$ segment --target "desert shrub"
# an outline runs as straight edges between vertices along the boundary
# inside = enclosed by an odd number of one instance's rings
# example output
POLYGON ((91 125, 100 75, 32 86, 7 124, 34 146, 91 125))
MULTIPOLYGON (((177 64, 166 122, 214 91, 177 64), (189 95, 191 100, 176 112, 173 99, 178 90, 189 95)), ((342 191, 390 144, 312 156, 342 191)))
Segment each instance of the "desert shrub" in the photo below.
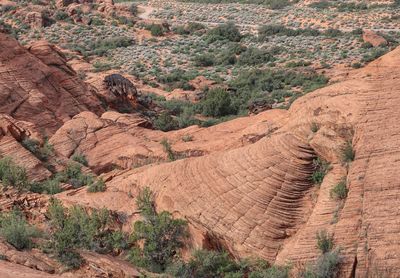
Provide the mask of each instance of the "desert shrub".
POLYGON ((159 24, 152 24, 147 28, 149 28, 149 32, 150 31, 152 36, 162 36, 164 35, 164 31, 163 27, 159 24))
POLYGON ((165 138, 160 142, 163 147, 164 151, 167 155, 167 156, 170 161, 174 161, 176 158, 175 159, 175 154, 169 141, 165 138))
POLYGON ((103 39, 98 39, 93 42, 89 46, 88 54, 90 55, 105 56, 109 50, 110 50, 122 47, 127 47, 133 45, 134 42, 132 38, 127 37, 123 36, 115 36, 115 37, 103 39))
POLYGON ((236 113, 231 105, 231 97, 229 93, 225 89, 221 88, 216 88, 207 92, 206 96, 201 102, 201 106, 202 114, 207 116, 220 117, 236 113))
POLYGON ((319 130, 319 127, 317 123, 313 122, 312 122, 310 127, 312 132, 315 133, 319 130))
POLYGON ((250 47, 240 54, 238 61, 239 64, 244 65, 254 65, 263 64, 274 60, 274 57, 267 51, 263 49, 259 49, 254 47, 250 47))
POLYGON ((44 194, 48 194, 53 195, 62 192, 62 187, 61 189, 60 182, 56 179, 49 179, 42 182, 34 182, 30 184, 30 188, 29 189, 31 192, 44 194))
POLYGON ((110 213, 106 209, 94 210, 90 214, 79 206, 74 206, 68 209, 64 208, 60 201, 56 199, 50 199, 47 215, 51 229, 50 234, 50 249, 62 263, 74 268, 79 267, 83 260, 75 250, 81 248, 102 253, 111 253, 115 247, 127 247, 126 237, 122 235, 120 230, 111 230, 109 224, 113 222, 110 217, 110 213))
POLYGON ((295 29, 289 28, 283 25, 272 24, 270 25, 265 25, 261 26, 258 30, 258 36, 260 40, 264 40, 270 36, 276 35, 279 36, 311 36, 318 36, 321 34, 319 30, 315 29, 300 29, 302 28, 295 29))
POLYGON ((58 10, 55 14, 54 16, 55 20, 60 21, 68 19, 69 17, 67 12, 60 10, 58 10))
POLYGON ((157 117, 153 122, 155 128, 166 132, 167 131, 178 129, 179 124, 178 123, 171 115, 169 112, 162 112, 161 114, 157 116, 157 117))
POLYGON ((377 48, 372 48, 370 53, 364 55, 361 61, 361 62, 366 63, 368 63, 382 56, 388 52, 388 48, 384 47, 381 47, 377 48))
POLYGON ((49 157, 53 154, 54 150, 53 146, 49 143, 47 139, 44 141, 43 146, 41 146, 39 141, 33 139, 27 138, 21 142, 22 145, 39 159, 42 161, 47 161, 49 157))
POLYGON ((3 157, 5 158, 0 159, 0 180, 3 186, 6 188, 10 186, 15 188, 19 191, 26 190, 24 189, 29 189, 29 183, 26 171, 24 168, 19 166, 15 163, 14 163, 12 159, 8 157, 3 157))
POLYGON ((71 158, 72 160, 81 164, 87 167, 88 167, 88 161, 85 155, 78 153, 74 153, 76 154, 73 154, 71 158))
MULTIPOLYGON (((231 94, 232 105, 237 113, 241 113, 246 112, 250 101, 259 100, 265 100, 272 103, 281 101, 284 96, 284 92, 288 92, 293 88, 297 87, 301 88, 303 92, 308 92, 323 86, 329 82, 327 78, 313 72, 305 73, 297 72, 293 70, 280 70, 276 71, 270 70, 264 70, 254 69, 256 70, 243 71, 235 78, 228 83, 230 88, 235 92, 231 94)), ((295 97, 302 95, 300 94, 294 94, 295 97)))
POLYGON ((241 40, 242 36, 239 30, 235 24, 231 22, 227 22, 229 23, 221 24, 214 28, 209 30, 206 35, 206 40, 209 44, 210 43, 220 40, 226 40, 234 42, 238 42, 241 40))
POLYGON ((362 67, 362 64, 358 62, 354 62, 356 63, 351 64, 351 67, 355 69, 358 69, 362 67))
POLYGON ((144 188, 139 194, 137 198, 137 206, 145 220, 135 222, 131 238, 135 245, 131 250, 129 256, 130 260, 137 266, 144 267, 154 272, 163 272, 169 264, 176 258, 180 248, 184 246, 184 241, 188 235, 187 230, 187 225, 186 221, 179 219, 173 219, 171 214, 165 211, 157 213, 154 206, 153 194, 149 188, 144 188))
POLYGON ((342 200, 346 198, 348 193, 348 190, 346 184, 346 180, 344 177, 339 183, 335 185, 335 187, 331 189, 330 194, 331 198, 342 200))
POLYGON ((202 54, 200 55, 196 55, 194 58, 194 62, 195 66, 206 67, 208 67, 214 65, 215 57, 214 55, 210 54, 202 54))
POLYGON ((316 236, 317 242, 317 248, 324 254, 332 250, 334 244, 333 243, 333 236, 328 234, 326 230, 322 230, 322 231, 317 232, 316 236))
POLYGON ((132 3, 129 7, 129 12, 130 10, 131 15, 136 16, 138 12, 138 8, 136 3, 132 3))
POLYGON ((86 174, 82 172, 82 166, 78 163, 74 162, 70 162, 67 166, 63 171, 56 174, 53 178, 53 179, 59 181, 57 182, 61 182, 70 184, 75 188, 79 188, 83 186, 91 186, 93 190, 93 188, 102 188, 101 181, 100 184, 94 184, 99 182, 99 180, 94 177, 94 176, 90 174, 86 174))
POLYGON ((104 181, 101 179, 97 179, 96 181, 92 183, 88 186, 87 191, 92 193, 95 192, 104 192, 106 190, 106 186, 104 181))
POLYGON ((21 212, 14 210, 8 213, 4 213, 0 214, 0 235, 5 238, 6 241, 17 249, 20 250, 32 247, 32 238, 36 237, 40 234, 37 229, 27 223, 21 212))
POLYGON ((314 169, 311 179, 314 184, 319 185, 321 184, 324 178, 328 171, 329 171, 330 167, 329 163, 320 158, 318 158, 313 160, 313 165, 314 169))
POLYGON ((203 250, 195 250, 189 262, 178 261, 168 268, 167 272, 175 277, 184 278, 196 277, 201 278, 215 277, 216 278, 228 277, 232 278, 236 277, 239 278, 243 277, 256 278, 288 278, 290 267, 271 266, 266 262, 262 260, 247 259, 237 262, 230 257, 226 252, 203 250))
POLYGON ((355 152, 353 148, 352 143, 351 141, 347 141, 343 148, 342 149, 342 161, 346 163, 354 161, 355 156, 355 152))
POLYGON ((101 18, 97 16, 95 16, 91 18, 91 23, 89 24, 96 26, 101 26, 105 24, 104 20, 101 18))
POLYGON ((339 267, 340 269, 340 264, 342 260, 340 256, 340 250, 334 250, 321 255, 318 259, 314 265, 308 267, 301 275, 301 277, 306 278, 334 278, 338 277, 339 267))
POLYGON ((330 29, 325 30, 324 35, 328 37, 337 37, 343 34, 342 31, 338 30, 340 29, 328 28, 330 29))

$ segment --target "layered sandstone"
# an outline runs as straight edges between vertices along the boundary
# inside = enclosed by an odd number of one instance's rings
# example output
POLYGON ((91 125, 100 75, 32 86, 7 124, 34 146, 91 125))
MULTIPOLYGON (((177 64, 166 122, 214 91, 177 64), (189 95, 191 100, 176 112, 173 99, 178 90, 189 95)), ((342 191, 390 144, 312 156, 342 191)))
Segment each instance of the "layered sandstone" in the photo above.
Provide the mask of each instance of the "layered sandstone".
POLYGON ((178 216, 186 218, 201 235, 194 244, 199 245, 221 245, 237 256, 255 255, 278 263, 291 262, 295 263, 314 261, 319 255, 315 235, 317 231, 326 230, 334 235, 335 246, 342 248, 342 273, 344 277, 349 276, 363 277, 375 270, 391 269, 395 273, 399 271, 398 258, 400 254, 399 212, 398 212, 400 188, 396 173, 400 166, 400 154, 398 146, 400 127, 397 123, 400 111, 400 48, 361 69, 353 72, 347 80, 309 94, 297 100, 290 109, 280 128, 253 144, 196 158, 191 158, 161 165, 114 173, 110 176, 106 192, 90 195, 83 191, 70 195, 62 193, 59 197, 68 202, 84 204, 88 206, 101 207, 105 204, 115 210, 134 216, 134 197, 140 188, 148 185, 156 194, 158 210, 166 209, 178 216), (331 169, 318 189, 311 184, 312 160, 318 156, 331 163, 331 169), (348 197, 342 204, 330 197, 330 191, 342 178, 346 178, 349 191, 348 197), (356 152, 356 160, 347 166, 341 162, 342 147, 347 140, 351 141, 356 152), (320 127, 316 134, 310 130, 314 122, 320 127))

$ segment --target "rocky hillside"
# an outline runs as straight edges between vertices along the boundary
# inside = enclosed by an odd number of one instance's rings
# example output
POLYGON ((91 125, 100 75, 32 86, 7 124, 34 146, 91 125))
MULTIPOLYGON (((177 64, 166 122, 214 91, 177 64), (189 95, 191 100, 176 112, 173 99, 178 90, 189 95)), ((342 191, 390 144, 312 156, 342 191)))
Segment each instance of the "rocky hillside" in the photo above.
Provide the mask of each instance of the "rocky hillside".
MULTIPOLYGON (((338 25, 337 34, 331 38, 323 29, 318 31, 324 42, 352 40, 373 52, 384 45, 385 51, 369 56, 359 66, 343 67, 338 78, 328 82, 320 68, 303 63, 288 63, 276 60, 273 53, 262 52, 243 45, 256 38, 231 25, 212 22, 193 33, 178 32, 165 22, 175 6, 184 11, 173 19, 179 22, 205 6, 191 1, 152 1, 155 11, 149 6, 139 5, 146 16, 136 17, 138 11, 125 4, 114 5, 113 1, 35 1, 32 7, 24 1, 0 1, 0 11, 12 14, 4 21, 12 27, 23 18, 32 24, 32 31, 21 32, 18 40, 0 30, 0 277, 258 277, 396 277, 400 270, 400 220, 399 205, 400 185, 396 174, 400 166, 400 127, 397 122, 400 117, 400 47, 395 48, 396 40, 378 35, 384 29, 395 37, 397 26, 354 32, 338 25), (154 65, 146 62, 146 71, 128 51, 138 47, 147 54, 156 42, 161 57, 177 53, 166 51, 169 39, 184 40, 193 39, 207 49, 206 39, 215 34, 217 44, 223 44, 223 27, 239 37, 228 45, 240 52, 233 54, 235 67, 226 66, 227 80, 215 79, 179 70, 147 78, 160 73, 154 65), (89 32, 100 32, 109 43, 83 44, 80 50, 72 50, 64 44, 72 33, 87 43, 84 33, 75 33, 74 28, 89 32), (121 54, 127 63, 135 63, 136 76, 122 65, 112 69, 104 66, 103 61, 115 61, 121 54), (52 33, 65 32, 56 45, 47 38, 33 39, 37 30, 52 33), (161 35, 151 34, 154 30, 136 28, 133 22, 141 17, 148 26, 161 26, 161 35), (46 9, 53 18, 62 18, 51 27, 35 19, 46 19, 46 9), (126 47, 112 40, 116 30, 128 38, 126 47), (230 74, 244 69, 249 72, 236 76, 230 74), (154 24, 150 15, 162 18, 154 24), (245 98, 249 90, 253 98, 245 98), (280 69, 268 70, 278 64, 280 69), (249 64, 242 62, 247 56, 249 64)), ((278 11, 262 6, 271 16, 292 11, 293 6, 308 10, 337 12, 350 16, 349 8, 364 11, 363 3, 354 6, 329 2, 329 8, 319 1, 301 1, 278 11)), ((298 37, 310 41, 309 29, 278 28, 279 33, 266 34, 277 26, 265 29, 265 40, 298 37)), ((369 13, 382 12, 398 3, 370 1, 365 9, 369 13)), ((205 56, 194 65, 188 54, 182 59, 198 70, 210 70, 205 56)), ((226 4, 213 4, 217 13, 233 12, 226 4)), ((235 3, 239 10, 254 7, 235 3)), ((350 55, 343 58, 351 64, 354 60, 350 55)), ((153 62, 151 54, 144 56, 153 62)))

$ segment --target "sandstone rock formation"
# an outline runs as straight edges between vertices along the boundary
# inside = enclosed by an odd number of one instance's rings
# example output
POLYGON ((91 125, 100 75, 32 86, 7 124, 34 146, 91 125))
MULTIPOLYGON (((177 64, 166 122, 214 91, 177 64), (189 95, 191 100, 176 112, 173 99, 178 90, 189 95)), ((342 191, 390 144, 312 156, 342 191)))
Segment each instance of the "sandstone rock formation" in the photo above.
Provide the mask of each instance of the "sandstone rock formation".
POLYGON ((369 30, 364 30, 363 33, 363 38, 364 42, 370 43, 373 47, 384 46, 388 44, 388 43, 385 38, 384 38, 376 33, 376 32, 369 30))
POLYGON ((67 65, 65 57, 54 47, 45 42, 38 42, 29 47, 29 51, 20 46, 15 40, 7 35, 0 33, 0 113, 7 114, 18 120, 23 120, 31 122, 35 124, 38 130, 42 130, 46 133, 50 135, 58 129, 63 123, 82 111, 90 110, 96 113, 100 114, 104 111, 99 100, 86 84, 80 81, 73 70, 67 65))
POLYGON ((398 145, 400 133, 397 122, 400 111, 400 70, 400 49, 399 48, 362 69, 354 72, 348 80, 319 90, 297 100, 287 113, 287 118, 279 129, 253 144, 227 151, 150 167, 113 173, 107 185, 108 190, 93 197, 82 191, 72 195, 63 193, 58 196, 67 202, 78 203, 99 208, 108 203, 115 210, 132 216, 134 212, 134 201, 128 194, 135 195, 141 187, 148 186, 156 192, 158 209, 166 209, 181 217, 185 217, 201 235, 194 244, 199 245, 222 245, 233 254, 239 256, 256 255, 277 263, 289 261, 296 263, 315 260, 319 254, 316 245, 315 233, 324 229, 333 234, 335 245, 343 249, 342 277, 363 277, 372 273, 373 269, 399 271, 397 259, 400 254, 398 196, 400 186, 396 175, 400 165, 398 145), (319 189, 311 184, 310 176, 313 171, 312 160, 318 156, 331 162, 331 168, 319 189), (348 197, 342 204, 330 197, 330 191, 345 176, 349 190, 348 197), (347 166, 341 160, 343 144, 350 139, 356 152, 356 160, 347 166), (312 123, 316 123, 320 128, 315 134, 311 130, 312 123))

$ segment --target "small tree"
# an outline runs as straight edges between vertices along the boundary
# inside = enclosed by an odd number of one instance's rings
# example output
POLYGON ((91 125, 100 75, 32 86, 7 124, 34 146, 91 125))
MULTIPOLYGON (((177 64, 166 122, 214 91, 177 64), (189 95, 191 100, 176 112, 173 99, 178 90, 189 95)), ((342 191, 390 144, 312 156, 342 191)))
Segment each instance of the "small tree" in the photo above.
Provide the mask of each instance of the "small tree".
POLYGON ((184 246, 184 241, 187 236, 187 222, 180 219, 173 219, 171 214, 165 211, 157 213, 154 205, 153 194, 149 188, 144 188, 139 194, 137 198, 137 206, 144 220, 135 222, 133 231, 131 238, 136 245, 131 251, 129 256, 131 261, 137 266, 144 267, 155 272, 161 272, 165 270, 168 264, 172 262, 176 256, 180 248, 184 246))
POLYGON ((3 214, 0 215, 0 235, 5 238, 8 243, 12 245, 17 249, 20 250, 32 247, 32 242, 31 238, 36 237, 40 234, 37 229, 27 223, 21 212, 14 210, 9 213, 3 214))
POLYGON ((333 236, 328 234, 326 231, 327 230, 321 230, 323 231, 319 231, 316 235, 317 241, 317 246, 318 248, 323 254, 328 252, 332 250, 333 246, 333 236))
POLYGON ((219 117, 228 115, 234 113, 233 109, 231 105, 231 98, 228 92, 222 88, 217 88, 209 91, 206 96, 204 100, 201 101, 202 112, 204 115, 209 116, 219 117))
POLYGON ((15 163, 14 163, 12 159, 8 157, 7 157, 0 159, 0 180, 5 188, 9 186, 16 188, 19 191, 21 191, 29 188, 29 183, 27 175, 25 169, 19 166, 15 163))

